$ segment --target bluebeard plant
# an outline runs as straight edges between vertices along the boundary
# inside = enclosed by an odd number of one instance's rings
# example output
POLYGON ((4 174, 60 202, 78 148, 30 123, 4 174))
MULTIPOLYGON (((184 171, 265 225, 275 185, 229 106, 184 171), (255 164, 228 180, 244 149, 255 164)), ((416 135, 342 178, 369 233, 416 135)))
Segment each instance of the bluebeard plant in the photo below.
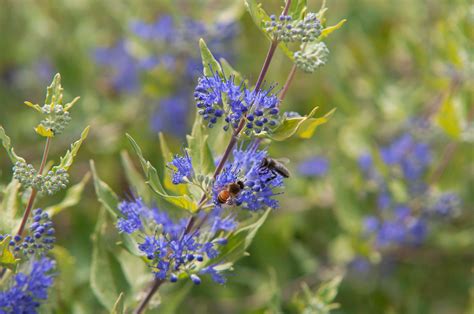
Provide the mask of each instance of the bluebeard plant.
POLYGON ((433 158, 432 146, 429 141, 413 132, 405 132, 380 149, 379 152, 380 160, 386 170, 381 172, 377 167, 371 154, 365 154, 359 157, 359 165, 366 179, 374 183, 376 187, 376 215, 365 217, 364 226, 366 235, 374 237, 376 247, 381 248, 408 245, 419 245, 424 241, 428 233, 429 222, 437 217, 453 217, 459 209, 460 199, 455 193, 449 192, 442 193, 433 191, 428 182, 428 173, 432 164, 433 158))

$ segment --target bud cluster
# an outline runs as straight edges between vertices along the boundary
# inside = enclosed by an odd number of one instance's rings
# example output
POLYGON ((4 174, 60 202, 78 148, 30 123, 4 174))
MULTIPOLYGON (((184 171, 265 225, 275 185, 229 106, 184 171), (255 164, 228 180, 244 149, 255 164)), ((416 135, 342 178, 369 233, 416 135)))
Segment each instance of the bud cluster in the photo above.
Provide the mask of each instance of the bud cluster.
POLYGON ((311 44, 299 51, 296 51, 294 54, 295 63, 297 67, 305 72, 310 73, 314 72, 318 68, 326 63, 329 52, 328 48, 326 46, 322 41, 317 43, 311 44))
POLYGON ((280 15, 278 19, 275 15, 270 15, 271 21, 266 21, 264 27, 266 32, 272 36, 276 40, 287 42, 311 42, 315 40, 320 36, 322 27, 320 22, 315 13, 308 13, 303 19, 293 20, 291 16, 287 15, 280 15))
MULTIPOLYGON (((24 256, 30 256, 35 254, 43 256, 54 247, 54 243, 56 242, 54 225, 48 214, 41 209, 37 209, 33 211, 33 218, 28 230, 28 235, 23 238, 19 235, 13 237, 9 244, 13 249, 13 251, 17 257, 24 256)), ((0 241, 1 241, 9 235, 0 235, 0 241)))
POLYGON ((63 106, 59 104, 55 104, 54 106, 47 104, 41 108, 43 114, 47 115, 45 119, 44 119, 39 123, 47 129, 51 130, 55 134, 53 135, 58 135, 62 133, 70 121, 71 119, 70 114, 63 106))
POLYGON ((66 188, 69 181, 69 176, 65 169, 59 169, 55 171, 50 170, 47 174, 44 175, 38 174, 37 170, 30 164, 28 164, 25 162, 16 162, 13 168, 13 177, 19 181, 25 188, 31 187, 38 191, 39 194, 45 194, 52 195, 62 189, 66 188))

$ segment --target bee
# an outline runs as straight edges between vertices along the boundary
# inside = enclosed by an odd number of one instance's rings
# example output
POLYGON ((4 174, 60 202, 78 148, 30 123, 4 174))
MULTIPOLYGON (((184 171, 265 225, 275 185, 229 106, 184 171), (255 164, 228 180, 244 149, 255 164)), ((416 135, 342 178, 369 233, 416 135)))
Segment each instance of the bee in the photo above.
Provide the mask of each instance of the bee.
POLYGON ((274 179, 279 175, 283 177, 284 178, 288 178, 290 177, 290 173, 288 169, 283 165, 283 162, 287 163, 289 161, 286 159, 278 160, 268 157, 264 157, 261 162, 259 168, 259 174, 266 174, 271 173, 271 177, 269 177, 266 181, 270 181, 274 179))
POLYGON ((243 182, 239 180, 240 181, 226 185, 225 189, 224 189, 218 193, 217 199, 220 204, 223 204, 232 205, 235 198, 240 192, 240 191, 244 189, 244 184, 243 182))

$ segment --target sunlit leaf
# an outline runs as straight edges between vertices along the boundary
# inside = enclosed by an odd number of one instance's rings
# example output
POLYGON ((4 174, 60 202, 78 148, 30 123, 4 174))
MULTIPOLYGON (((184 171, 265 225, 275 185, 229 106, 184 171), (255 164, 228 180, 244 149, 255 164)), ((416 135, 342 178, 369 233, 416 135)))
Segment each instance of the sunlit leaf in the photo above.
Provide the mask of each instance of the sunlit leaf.
POLYGON ((202 38, 199 40, 199 44, 200 48, 203 67, 203 72, 205 76, 212 76, 217 72, 221 77, 223 74, 222 69, 220 64, 219 63, 215 58, 207 46, 204 40, 202 38))
POLYGON ((19 260, 15 259, 14 255, 13 254, 9 249, 10 248, 9 243, 11 240, 11 236, 7 236, 2 240, 4 241, 0 241, 0 265, 9 269, 14 269, 15 265, 17 264, 19 260))
POLYGON ((347 21, 346 19, 343 19, 335 25, 327 27, 323 29, 319 38, 321 40, 327 37, 333 32, 337 30, 343 26, 347 21))
POLYGON ((56 166, 54 166, 52 170, 56 171, 60 169, 68 170, 73 163, 74 159, 78 152, 83 142, 87 137, 90 127, 88 126, 82 131, 80 139, 73 143, 70 148, 63 157, 60 158, 60 163, 56 166))
POLYGON ((459 116, 456 111, 453 101, 451 97, 447 97, 441 106, 435 117, 435 120, 437 123, 447 134, 455 139, 459 138, 462 130, 460 121, 459 120, 459 116))

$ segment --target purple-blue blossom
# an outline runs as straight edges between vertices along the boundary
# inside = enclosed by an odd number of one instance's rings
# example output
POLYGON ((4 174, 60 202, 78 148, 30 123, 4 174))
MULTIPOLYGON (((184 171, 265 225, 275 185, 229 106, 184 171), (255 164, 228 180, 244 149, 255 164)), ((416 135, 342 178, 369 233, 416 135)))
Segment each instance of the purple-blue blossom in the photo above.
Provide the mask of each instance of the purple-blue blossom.
POLYGON ((44 257, 37 260, 33 260, 26 265, 28 269, 18 273, 13 277, 7 289, 3 291, 0 291, 0 313, 23 313, 32 314, 37 313, 40 306, 48 297, 48 291, 54 282, 54 277, 52 273, 55 267, 55 262, 52 260, 44 257))
POLYGON ((138 248, 146 258, 150 268, 157 278, 163 280, 167 279, 173 282, 178 281, 181 274, 188 274, 193 282, 198 284, 198 274, 209 274, 217 283, 224 283, 223 275, 214 270, 206 269, 205 264, 219 256, 220 249, 228 243, 222 232, 232 232, 238 226, 232 215, 221 209, 215 209, 208 215, 200 215, 200 219, 205 218, 205 223, 197 230, 185 233, 188 222, 188 218, 173 219, 164 211, 146 206, 139 198, 132 201, 122 202, 119 206, 119 211, 127 214, 120 218, 122 222, 117 224, 117 228, 122 232, 137 234, 139 239, 138 248))
POLYGON ((168 163, 168 167, 172 170, 173 175, 172 176, 172 180, 173 184, 179 184, 184 183, 192 178, 193 174, 193 169, 191 159, 187 151, 184 151, 184 156, 175 155, 172 161, 168 163))
POLYGON ((268 131, 279 123, 280 118, 278 106, 279 100, 275 92, 273 86, 257 91, 247 88, 243 83, 237 84, 232 76, 228 78, 222 77, 216 72, 213 76, 201 76, 195 89, 194 96, 197 104, 198 112, 206 122, 209 127, 213 127, 220 119, 224 119, 224 130, 228 130, 231 126, 234 130, 237 128, 241 119, 245 116, 245 134, 255 133, 257 134, 263 131, 268 131))

